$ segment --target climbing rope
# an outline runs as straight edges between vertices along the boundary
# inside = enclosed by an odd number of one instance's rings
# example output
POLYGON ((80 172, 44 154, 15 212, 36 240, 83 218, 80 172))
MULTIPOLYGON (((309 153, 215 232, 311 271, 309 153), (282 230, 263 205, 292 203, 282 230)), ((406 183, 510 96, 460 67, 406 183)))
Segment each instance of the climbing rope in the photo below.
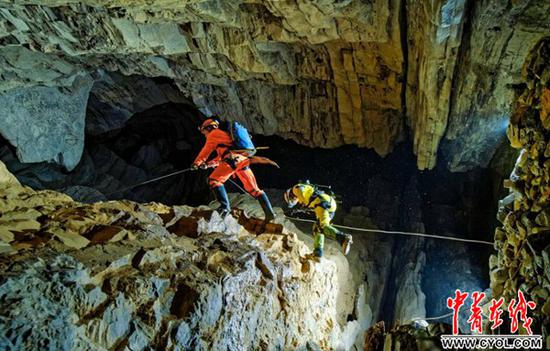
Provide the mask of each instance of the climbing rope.
MULTIPOLYGON (((396 235, 401 235, 423 237, 446 240, 463 242, 483 244, 493 246, 494 243, 482 240, 468 239, 436 235, 421 233, 414 232, 396 231, 391 231, 376 229, 370 229, 354 227, 347 226, 341 225, 333 225, 338 228, 361 232, 368 232, 389 234, 396 235)), ((311 220, 298 218, 285 216, 285 218, 291 220, 304 222, 315 223, 315 221, 311 220)))
POLYGON ((184 173, 191 170, 191 168, 189 168, 182 170, 178 171, 162 176, 155 178, 139 183, 118 190, 105 194, 106 197, 116 193, 121 192, 140 186, 160 180, 166 178, 179 174, 184 173))
MULTIPOLYGON (((494 245, 492 242, 480 240, 460 238, 428 234, 415 232, 397 231, 391 231, 376 229, 372 229, 362 228, 340 225, 334 225, 335 227, 359 232, 367 232, 388 234, 395 235, 404 235, 409 236, 424 237, 428 238, 445 240, 481 244, 493 246, 494 245)), ((292 221, 306 222, 311 223, 317 223, 313 220, 291 217, 285 215, 285 219, 286 218, 292 221)), ((244 193, 252 197, 252 196, 241 187, 237 183, 230 179, 228 179, 230 182, 244 193)))
POLYGON ((415 317, 411 319, 411 321, 424 320, 424 321, 433 320, 437 320, 445 318, 452 316, 454 312, 451 312, 443 315, 432 317, 415 317))
MULTIPOLYGON (((421 237, 445 240, 488 245, 493 246, 492 242, 480 240, 459 238, 414 232, 398 231, 391 231, 376 229, 361 228, 341 225, 334 225, 335 227, 359 232, 367 232, 388 234, 395 235, 401 235, 421 237)), ((191 170, 191 167, 183 170, 178 171, 142 182, 105 194, 106 197, 116 193, 121 192, 140 186, 173 176, 187 172, 191 170)), ((313 220, 291 217, 285 215, 286 218, 292 221, 315 223, 315 221, 313 220)), ((246 194, 253 198, 249 193, 234 181, 230 179, 228 179, 232 184, 245 194, 246 194)))

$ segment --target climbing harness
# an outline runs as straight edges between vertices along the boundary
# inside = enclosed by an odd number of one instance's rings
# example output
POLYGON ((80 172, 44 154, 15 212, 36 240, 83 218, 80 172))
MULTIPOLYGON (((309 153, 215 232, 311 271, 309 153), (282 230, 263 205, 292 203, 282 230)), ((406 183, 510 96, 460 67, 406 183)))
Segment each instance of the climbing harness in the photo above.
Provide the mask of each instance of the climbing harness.
MULTIPOLYGON (((334 227, 360 232, 367 232, 409 236, 424 237, 428 238, 445 240, 481 244, 493 246, 494 245, 492 242, 480 240, 460 238, 444 236, 421 233, 414 232, 398 231, 391 231, 376 229, 372 229, 353 227, 349 226, 337 225, 333 224, 334 227)), ((313 220, 291 217, 285 215, 285 218, 293 221, 313 223, 317 222, 313 220)), ((241 187, 237 183, 230 179, 228 179, 230 182, 244 193, 250 195, 241 187)))
POLYGON ((120 192, 122 192, 136 187, 150 183, 166 178, 179 174, 184 173, 191 170, 191 168, 189 168, 182 170, 178 171, 162 176, 155 178, 139 183, 132 185, 128 187, 124 188, 105 194, 103 195, 107 196, 120 192))

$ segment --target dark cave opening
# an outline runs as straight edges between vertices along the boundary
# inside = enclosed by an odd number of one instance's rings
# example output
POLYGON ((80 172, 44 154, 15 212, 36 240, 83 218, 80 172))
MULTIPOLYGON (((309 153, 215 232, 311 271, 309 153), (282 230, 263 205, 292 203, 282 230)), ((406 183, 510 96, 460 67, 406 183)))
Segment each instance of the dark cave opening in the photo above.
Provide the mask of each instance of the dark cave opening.
POLYGON ((253 137, 257 145, 268 146, 268 150, 261 150, 258 154, 274 159, 282 168, 278 170, 261 166, 253 168, 261 184, 266 188, 286 189, 298 181, 307 179, 314 183, 332 186, 333 191, 343 200, 341 206, 345 211, 354 206, 364 206, 369 208, 369 212, 376 225, 383 229, 392 229, 415 230, 415 222, 420 220, 426 227, 443 234, 456 235, 479 239, 491 239, 496 219, 497 202, 501 193, 501 181, 491 168, 478 168, 469 172, 453 173, 447 170, 444 164, 440 164, 432 171, 419 171, 416 167, 416 161, 408 142, 400 143, 391 154, 383 159, 372 150, 350 146, 346 146, 333 149, 309 148, 275 136, 258 136, 253 137))
MULTIPOLYGON (((97 135, 87 137, 87 147, 95 161, 101 162, 101 154, 105 153, 104 149, 108 149, 126 163, 128 170, 122 170, 116 171, 106 170, 107 173, 114 173, 121 184, 122 189, 135 184, 146 181, 188 168, 203 144, 202 136, 197 131, 196 126, 200 123, 202 116, 198 110, 186 104, 165 103, 136 114, 127 121, 123 128, 97 135)), ((141 202, 156 201, 168 204, 185 204, 194 206, 204 203, 204 199, 209 196, 204 174, 197 172, 187 172, 126 190, 117 192, 120 187, 106 193, 110 199, 118 199, 125 198, 141 202)))

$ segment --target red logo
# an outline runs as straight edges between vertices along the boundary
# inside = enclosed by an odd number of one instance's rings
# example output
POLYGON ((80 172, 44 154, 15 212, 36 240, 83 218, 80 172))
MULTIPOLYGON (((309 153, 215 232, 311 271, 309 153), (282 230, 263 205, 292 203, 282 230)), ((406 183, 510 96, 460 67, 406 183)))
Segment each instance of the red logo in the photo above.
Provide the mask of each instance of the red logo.
MULTIPOLYGON (((533 310, 536 306, 535 302, 526 300, 524 294, 518 290, 518 298, 512 300, 508 306, 508 310, 511 323, 511 332, 514 333, 518 332, 519 320, 523 321, 522 325, 529 335, 533 335, 531 328, 532 318, 526 316, 529 309, 533 310)), ((484 292, 475 292, 471 293, 472 303, 470 308, 471 314, 467 321, 470 325, 471 332, 483 333, 483 316, 481 307, 479 306, 481 302, 486 296, 484 292)), ((463 293, 458 288, 455 292, 455 298, 447 298, 447 307, 453 310, 453 335, 458 335, 459 330, 458 325, 458 317, 460 309, 464 304, 469 295, 468 291, 463 293)), ((491 329, 494 330, 504 323, 501 317, 503 312, 502 307, 504 304, 504 300, 502 297, 497 300, 492 298, 489 308, 489 322, 492 322, 491 329)))

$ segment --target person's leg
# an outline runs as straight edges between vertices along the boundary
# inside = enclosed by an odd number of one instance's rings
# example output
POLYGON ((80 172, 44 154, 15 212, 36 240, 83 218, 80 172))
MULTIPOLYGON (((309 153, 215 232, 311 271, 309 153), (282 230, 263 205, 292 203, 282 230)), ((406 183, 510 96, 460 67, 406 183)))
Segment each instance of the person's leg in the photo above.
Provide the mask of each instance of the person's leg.
POLYGON ((314 255, 317 257, 322 257, 324 253, 324 236, 317 224, 314 227, 314 255))
POLYGON ((331 224, 331 220, 333 219, 335 212, 326 209, 320 206, 319 206, 314 209, 319 224, 320 230, 322 233, 331 239, 336 240, 340 244, 345 255, 349 252, 352 241, 351 235, 343 233, 331 224))
POLYGON ((220 203, 220 207, 218 209, 220 213, 220 214, 224 215, 230 212, 230 205, 226 190, 223 184, 218 186, 211 189, 214 193, 218 202, 220 203))
POLYGON ((215 195, 217 200, 220 204, 220 209, 222 213, 229 213, 230 209, 230 205, 228 197, 224 185, 225 181, 235 172, 231 166, 225 162, 222 161, 214 171, 210 174, 208 181, 210 187, 213 191, 215 195))
POLYGON ((252 196, 258 200, 264 212, 266 221, 269 221, 275 218, 274 212, 268 197, 263 191, 259 189, 256 179, 252 171, 249 166, 246 166, 236 172, 237 177, 238 177, 243 185, 245 190, 252 196))

